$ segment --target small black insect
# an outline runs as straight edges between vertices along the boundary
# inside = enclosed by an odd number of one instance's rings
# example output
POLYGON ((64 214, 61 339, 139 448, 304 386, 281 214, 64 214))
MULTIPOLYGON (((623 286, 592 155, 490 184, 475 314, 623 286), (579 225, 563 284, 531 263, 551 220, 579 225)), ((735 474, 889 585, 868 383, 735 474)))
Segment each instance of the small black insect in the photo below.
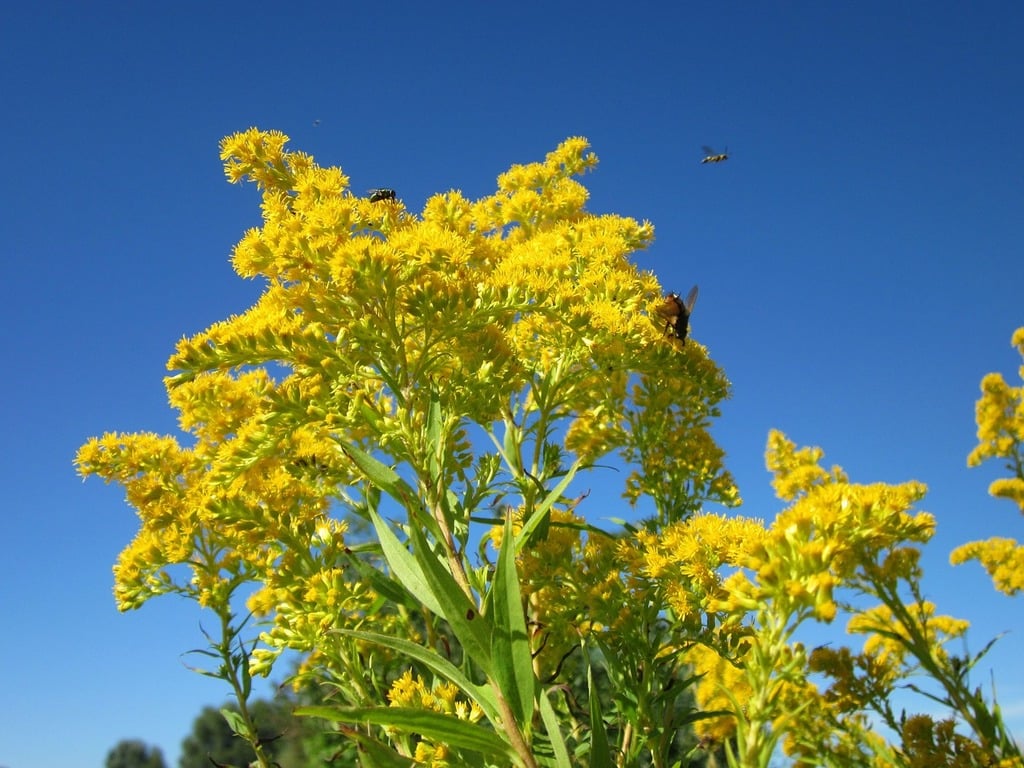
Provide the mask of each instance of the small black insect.
POLYGON ((370 202, 391 201, 395 201, 397 197, 395 189, 381 188, 377 188, 368 191, 370 202))
POLYGON ((701 162, 702 164, 723 162, 729 158, 728 149, 723 152, 719 153, 707 146, 703 146, 702 149, 705 155, 701 162))
POLYGON ((673 330, 677 338, 685 342, 688 330, 689 319, 698 294, 698 287, 694 286, 687 295, 685 301, 676 293, 672 292, 667 295, 663 304, 655 311, 666 320, 665 331, 673 330))
POLYGON ((304 470, 313 470, 322 472, 327 470, 327 466, 319 459, 315 456, 302 456, 294 459, 294 464, 298 467, 304 470))

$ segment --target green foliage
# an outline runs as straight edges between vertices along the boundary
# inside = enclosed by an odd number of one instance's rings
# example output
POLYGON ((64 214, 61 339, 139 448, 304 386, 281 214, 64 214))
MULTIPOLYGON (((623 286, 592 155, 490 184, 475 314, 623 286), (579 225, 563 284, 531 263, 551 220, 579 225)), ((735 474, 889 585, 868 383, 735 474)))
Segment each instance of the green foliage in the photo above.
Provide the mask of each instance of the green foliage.
POLYGON ((105 762, 105 768, 167 768, 160 748, 148 746, 140 740, 123 740, 108 752, 105 762))
MULTIPOLYGON (((222 708, 206 707, 194 720, 190 734, 182 741, 180 768, 210 768, 212 758, 219 764, 240 767, 249 765, 257 758, 251 740, 238 735, 244 725, 237 705, 228 705, 222 708)), ((304 768, 307 759, 304 741, 309 735, 307 721, 293 715, 295 702, 285 697, 272 700, 258 699, 247 702, 247 707, 255 727, 255 739, 269 762, 278 764, 283 768, 304 768)))

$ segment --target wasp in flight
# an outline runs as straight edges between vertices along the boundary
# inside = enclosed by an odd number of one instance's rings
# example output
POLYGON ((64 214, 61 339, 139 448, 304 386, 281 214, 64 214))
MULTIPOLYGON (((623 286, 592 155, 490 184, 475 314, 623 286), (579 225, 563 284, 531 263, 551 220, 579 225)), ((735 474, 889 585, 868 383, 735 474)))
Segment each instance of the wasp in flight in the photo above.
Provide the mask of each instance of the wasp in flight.
POLYGON ((677 293, 672 292, 667 295, 663 304, 657 308, 657 314, 666 320, 665 331, 673 330, 677 338, 685 342, 688 330, 690 316, 698 294, 698 287, 695 285, 683 300, 677 293))
POLYGON ((728 159, 728 149, 721 153, 716 152, 715 150, 707 146, 703 146, 702 149, 705 155, 701 162, 702 164, 713 163, 719 163, 728 159))
POLYGON ((368 198, 371 203, 383 201, 387 201, 392 202, 396 200, 397 195, 395 189, 381 188, 377 188, 368 191, 369 198, 368 198))

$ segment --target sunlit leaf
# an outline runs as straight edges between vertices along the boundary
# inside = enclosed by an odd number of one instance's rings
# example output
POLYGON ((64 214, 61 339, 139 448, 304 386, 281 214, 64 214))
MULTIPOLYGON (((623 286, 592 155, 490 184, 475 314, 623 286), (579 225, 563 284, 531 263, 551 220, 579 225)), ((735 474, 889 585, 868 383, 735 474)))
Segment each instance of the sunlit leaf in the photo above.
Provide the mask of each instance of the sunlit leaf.
POLYGON ((398 539, 390 527, 374 509, 368 512, 380 542, 383 554, 391 571, 402 585, 418 600, 430 610, 442 617, 446 616, 441 603, 430 588, 416 559, 398 539))
POLYGON ((468 696, 478 703, 486 716, 493 724, 499 721, 497 706, 494 695, 489 687, 476 685, 456 666, 432 650, 402 638, 369 632, 339 629, 335 631, 341 634, 361 639, 391 648, 411 658, 421 662, 437 674, 455 684, 468 696))
POLYGON ((317 717, 334 722, 369 724, 396 729, 405 732, 419 734, 433 741, 447 744, 453 747, 478 752, 492 758, 511 762, 518 766, 522 764, 512 747, 493 731, 480 725, 448 715, 421 709, 392 707, 350 708, 338 708, 326 706, 298 707, 296 714, 317 717))
POLYGON ((515 545, 511 517, 506 517, 504 533, 493 584, 494 653, 494 676, 505 697, 512 704, 518 722, 529 722, 533 715, 533 709, 536 696, 536 678, 533 671, 532 658, 514 553, 515 545))

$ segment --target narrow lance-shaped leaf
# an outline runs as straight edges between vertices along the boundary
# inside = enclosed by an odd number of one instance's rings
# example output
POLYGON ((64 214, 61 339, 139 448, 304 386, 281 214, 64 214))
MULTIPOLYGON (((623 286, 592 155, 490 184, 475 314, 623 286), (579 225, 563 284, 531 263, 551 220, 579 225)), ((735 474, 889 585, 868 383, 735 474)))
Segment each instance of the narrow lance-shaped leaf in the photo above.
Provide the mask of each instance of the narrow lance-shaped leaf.
POLYGON ((432 480, 436 480, 441 471, 443 450, 442 439, 442 416, 439 397, 436 392, 432 392, 426 422, 426 437, 428 450, 429 470, 432 480))
POLYGON ((388 647, 422 663, 437 674, 453 683, 480 706, 485 715, 491 723, 497 725, 500 719, 494 695, 490 687, 476 685, 456 666, 433 650, 405 639, 387 635, 355 630, 337 629, 336 633, 357 638, 388 647))
POLYGON ((558 716, 555 712, 546 693, 539 696, 539 709, 554 755, 554 768, 573 768, 570 760, 569 755, 561 730, 558 716))
POLYGON ((404 757, 388 746, 354 728, 342 725, 338 727, 341 733, 357 742, 359 753, 359 768, 413 768, 415 760, 409 757, 404 757))
POLYGON ((585 642, 582 647, 585 662, 587 666, 587 680, 589 696, 590 726, 591 735, 590 760, 590 768, 613 768, 613 763, 602 713, 599 694, 595 685, 593 675, 593 666, 585 642))
POLYGON ((355 445, 350 444, 339 447, 373 485, 383 490, 407 509, 416 503, 417 495, 413 488, 393 469, 355 445))
POLYGON ((441 608, 438 613, 445 617, 464 651, 489 677, 493 675, 491 642, 492 638, 492 626, 489 617, 480 614, 477 607, 460 587, 451 573, 438 559, 431 549, 422 531, 417 526, 410 526, 410 536, 413 547, 413 554, 423 576, 426 585, 441 608))
POLYGON ((416 519, 428 526, 434 535, 439 535, 436 525, 429 516, 416 513, 420 510, 419 497, 415 490, 393 469, 358 447, 352 444, 341 447, 342 451, 352 460, 374 486, 381 489, 398 502, 406 511, 410 521, 416 519))
POLYGON ((517 765, 523 765, 513 748, 494 731, 474 723, 453 716, 427 710, 400 707, 340 708, 325 706, 310 706, 297 709, 296 714, 321 718, 334 722, 359 723, 372 724, 405 732, 419 734, 433 741, 445 743, 453 747, 478 752, 490 757, 517 765))
POLYGON ((511 703, 515 716, 520 723, 528 723, 532 719, 537 687, 537 681, 533 671, 532 659, 514 553, 516 549, 511 516, 507 516, 492 589, 494 632, 494 676, 505 698, 511 703))
MULTIPOLYGON (((251 652, 247 652, 243 643, 239 640, 238 668, 241 674, 242 692, 243 698, 247 699, 251 692, 252 684, 252 680, 249 663, 251 652)), ((253 650, 255 650, 256 644, 254 641, 253 646, 253 650)))
POLYGON ((525 521, 522 529, 516 539, 516 555, 536 539, 545 537, 550 516, 550 511, 554 503, 562 496, 574 477, 580 466, 580 461, 576 461, 562 479, 545 497, 534 509, 529 519, 525 521))
POLYGON ((380 516, 376 510, 370 509, 369 514, 381 545, 382 552, 388 565, 395 577, 414 597, 435 614, 447 618, 445 613, 432 590, 428 587, 421 568, 414 557, 398 539, 390 527, 380 516))
POLYGON ((251 733, 250 729, 244 718, 240 713, 226 708, 223 708, 219 710, 233 733, 242 738, 251 741, 255 734, 251 733))

